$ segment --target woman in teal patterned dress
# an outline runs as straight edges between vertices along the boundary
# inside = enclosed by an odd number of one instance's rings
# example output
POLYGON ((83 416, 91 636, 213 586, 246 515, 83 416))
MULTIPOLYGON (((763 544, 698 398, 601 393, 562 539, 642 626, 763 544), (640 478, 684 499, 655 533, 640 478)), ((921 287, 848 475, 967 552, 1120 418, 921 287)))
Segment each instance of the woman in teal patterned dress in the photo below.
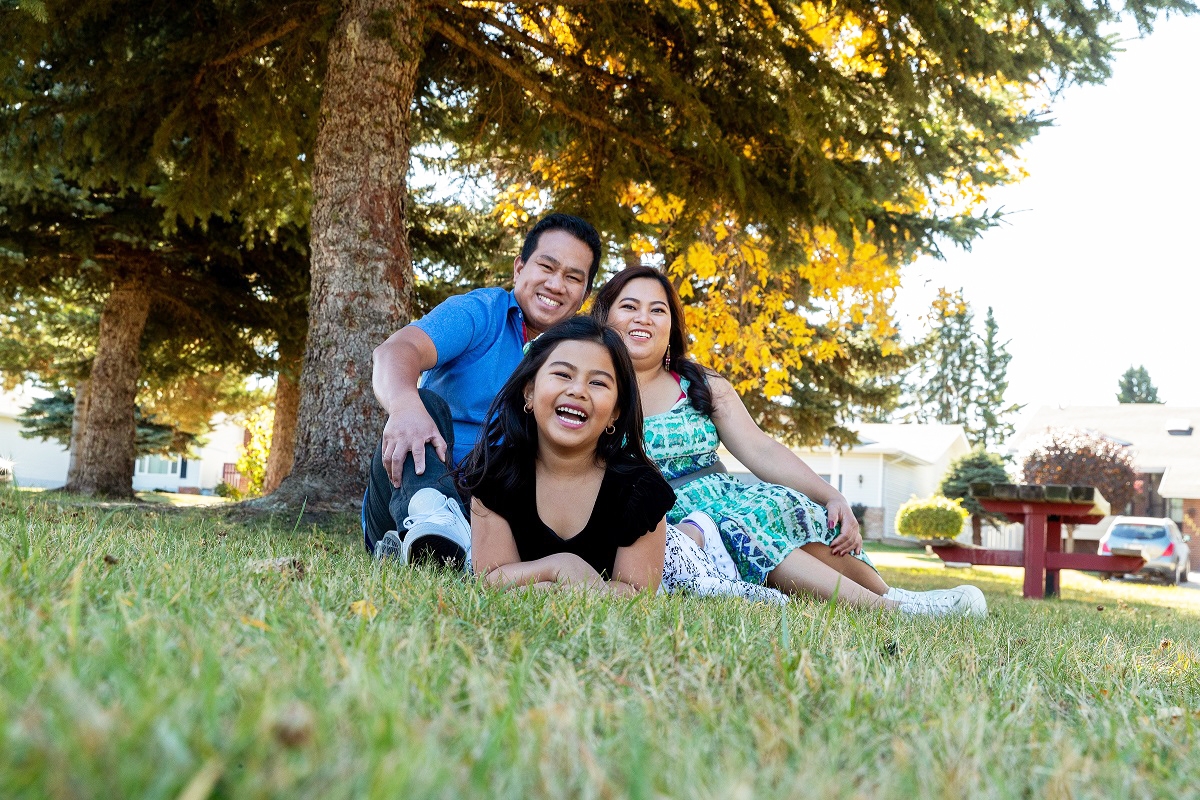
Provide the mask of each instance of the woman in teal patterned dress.
POLYGON ((987 613, 983 595, 973 586, 935 592, 912 592, 887 586, 863 551, 859 526, 845 497, 788 450, 758 428, 729 382, 686 358, 687 339, 682 320, 682 308, 674 288, 662 273, 650 267, 631 267, 619 273, 598 292, 592 314, 623 335, 638 375, 644 419, 647 453, 674 486, 678 500, 666 518, 712 552, 706 529, 719 536, 741 579, 791 592, 804 591, 826 598, 834 595, 855 605, 876 605, 923 613, 987 613), (721 443, 763 482, 748 486, 720 469, 716 449, 721 443))

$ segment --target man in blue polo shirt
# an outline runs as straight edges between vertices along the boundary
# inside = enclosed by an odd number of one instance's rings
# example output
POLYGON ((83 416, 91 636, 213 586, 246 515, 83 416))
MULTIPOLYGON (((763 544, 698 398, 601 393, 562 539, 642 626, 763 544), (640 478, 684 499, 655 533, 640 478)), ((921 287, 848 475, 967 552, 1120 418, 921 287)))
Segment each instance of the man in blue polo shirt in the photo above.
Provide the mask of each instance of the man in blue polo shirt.
POLYGON ((373 460, 362 516, 366 547, 378 557, 394 556, 413 561, 418 540, 423 553, 436 559, 451 559, 461 562, 469 549, 469 526, 449 471, 472 450, 494 396, 519 362, 526 342, 548 328, 575 315, 589 292, 600 262, 601 244, 597 231, 583 219, 565 214, 552 214, 539 221, 527 234, 520 254, 514 261, 514 289, 485 288, 447 299, 426 316, 399 330, 374 351, 373 386, 377 399, 389 416, 373 460))

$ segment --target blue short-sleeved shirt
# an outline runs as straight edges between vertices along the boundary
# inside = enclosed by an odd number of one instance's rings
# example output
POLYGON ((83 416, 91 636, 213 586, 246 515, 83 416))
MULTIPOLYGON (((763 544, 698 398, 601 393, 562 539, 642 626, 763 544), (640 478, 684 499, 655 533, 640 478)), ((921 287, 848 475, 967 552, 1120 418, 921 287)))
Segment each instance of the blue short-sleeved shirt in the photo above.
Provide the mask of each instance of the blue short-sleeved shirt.
POLYGON ((455 464, 460 463, 471 450, 482 431, 487 412, 496 395, 522 358, 525 339, 523 314, 512 292, 499 288, 483 288, 445 300, 422 318, 412 323, 430 337, 437 352, 437 365, 423 374, 420 385, 437 393, 448 403, 452 414, 455 440, 452 457, 455 464))

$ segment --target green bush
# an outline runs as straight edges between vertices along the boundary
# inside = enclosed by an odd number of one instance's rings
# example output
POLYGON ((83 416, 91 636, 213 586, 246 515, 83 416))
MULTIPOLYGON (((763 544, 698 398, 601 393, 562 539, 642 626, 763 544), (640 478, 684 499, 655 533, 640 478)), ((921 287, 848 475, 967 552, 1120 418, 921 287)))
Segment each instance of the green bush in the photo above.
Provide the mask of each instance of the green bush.
POLYGON ((962 507, 960 500, 937 495, 924 499, 912 498, 901 506, 897 513, 896 522, 897 529, 902 535, 926 539, 952 539, 959 534, 968 515, 968 511, 962 507))
POLYGON ((218 496, 230 499, 235 501, 239 501, 243 499, 243 493, 236 487, 223 481, 214 488, 214 493, 218 496))

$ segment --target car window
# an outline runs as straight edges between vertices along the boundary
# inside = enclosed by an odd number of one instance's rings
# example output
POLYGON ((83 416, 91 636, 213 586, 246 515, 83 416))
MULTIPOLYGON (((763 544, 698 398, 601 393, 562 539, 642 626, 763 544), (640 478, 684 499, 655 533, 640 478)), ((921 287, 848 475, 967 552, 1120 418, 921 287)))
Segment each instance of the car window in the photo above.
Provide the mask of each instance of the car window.
POLYGON ((1133 540, 1152 540, 1167 537, 1167 531, 1165 526, 1120 524, 1113 526, 1110 532, 1112 537, 1133 540))

